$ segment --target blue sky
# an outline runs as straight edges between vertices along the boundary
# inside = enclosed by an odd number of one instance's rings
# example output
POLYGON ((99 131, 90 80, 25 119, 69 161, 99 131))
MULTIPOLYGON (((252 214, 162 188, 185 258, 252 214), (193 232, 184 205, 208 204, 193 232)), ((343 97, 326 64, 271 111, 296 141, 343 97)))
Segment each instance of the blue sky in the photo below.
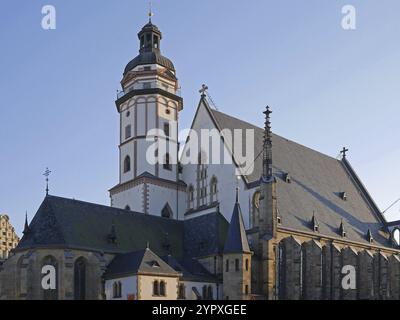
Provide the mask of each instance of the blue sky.
MULTIPOLYGON (((349 159, 382 210, 400 196, 400 128, 399 124, 400 78, 400 18, 400 2, 396 0, 234 0, 206 0, 198 1, 176 0, 153 0, 154 22, 163 31, 162 53, 174 61, 186 103, 181 118, 181 128, 189 127, 199 99, 198 91, 202 83, 207 83, 212 96, 220 110, 261 126, 263 122, 262 111, 267 103, 273 108, 273 128, 276 133, 335 157, 344 145, 350 148, 349 159), (351 3, 357 10, 357 31, 346 31, 341 28, 342 6, 351 3)), ((31 219, 44 197, 45 183, 42 174, 47 165, 53 171, 50 184, 52 194, 109 205, 108 189, 118 182, 118 116, 114 103, 124 67, 138 53, 137 33, 147 20, 148 1, 142 0, 99 1, 95 0, 51 0, 45 1, 1 0, 0 5, 0 151, 0 212, 8 212, 18 232, 22 232, 25 210, 31 219), (42 5, 53 4, 57 11, 57 30, 45 31, 41 28, 42 5)), ((400 205, 396 205, 387 215, 389 220, 400 219, 400 205)))

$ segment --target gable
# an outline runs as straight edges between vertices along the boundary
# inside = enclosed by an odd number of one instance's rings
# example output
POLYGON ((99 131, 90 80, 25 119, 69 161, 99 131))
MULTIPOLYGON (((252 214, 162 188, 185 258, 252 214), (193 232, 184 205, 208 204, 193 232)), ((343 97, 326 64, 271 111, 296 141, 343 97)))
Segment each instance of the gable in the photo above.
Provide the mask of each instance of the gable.
MULTIPOLYGON (((323 154, 277 135, 273 133, 272 142, 273 172, 277 179, 277 191, 278 213, 282 222, 281 227, 291 229, 311 232, 311 221, 314 211, 320 225, 319 232, 332 237, 339 237, 339 230, 342 219, 347 226, 347 239, 368 244, 367 237, 368 230, 370 229, 377 245, 389 246, 387 229, 385 220, 379 210, 347 160, 341 161, 323 154), (347 195, 347 201, 343 200, 339 195, 344 191, 347 195), (291 183, 286 183, 285 174, 290 174, 291 183)), ((262 154, 264 130, 253 125, 215 110, 208 108, 214 122, 220 130, 227 129, 253 129, 255 133, 255 155, 262 154)), ((254 171, 245 177, 248 188, 254 188, 258 186, 262 173, 262 157, 257 157, 254 162, 254 171)))

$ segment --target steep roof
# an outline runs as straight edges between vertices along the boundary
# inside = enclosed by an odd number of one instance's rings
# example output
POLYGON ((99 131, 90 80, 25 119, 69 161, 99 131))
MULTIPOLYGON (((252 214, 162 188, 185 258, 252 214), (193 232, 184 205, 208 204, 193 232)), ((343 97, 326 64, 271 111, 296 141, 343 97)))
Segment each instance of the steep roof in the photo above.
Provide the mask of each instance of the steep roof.
POLYGON ((143 274, 150 274, 172 276, 179 276, 182 274, 175 270, 164 261, 152 251, 148 248, 143 250, 138 251, 124 254, 120 254, 116 256, 107 268, 107 270, 104 276, 107 279, 120 277, 124 277, 128 275, 143 274))
POLYGON ((207 271, 198 261, 192 258, 188 258, 178 259, 172 256, 161 257, 166 263, 176 271, 182 273, 182 280, 186 281, 199 282, 218 282, 219 279, 215 276, 207 271))
MULTIPOLYGON (((273 146, 273 166, 274 174, 277 178, 277 187, 278 209, 283 227, 299 230, 310 231, 311 220, 314 212, 319 222, 319 233, 339 238, 341 219, 345 221, 347 228, 346 237, 350 240, 367 243, 367 232, 371 230, 375 243, 385 246, 389 246, 388 236, 385 220, 369 194, 351 167, 347 160, 341 161, 274 134, 272 138, 273 146), (291 183, 284 182, 286 173, 290 174, 291 183), (348 196, 345 202, 340 196, 343 191, 348 196)), ((263 129, 210 108, 205 101, 203 104, 207 109, 217 128, 221 130, 226 129, 255 129, 255 156, 262 152, 263 142, 263 129)), ((258 157, 255 161, 253 172, 245 177, 249 187, 258 186, 262 172, 262 157, 258 157)))
POLYGON ((190 219, 184 222, 184 237, 185 257, 193 258, 204 257, 216 254, 222 253, 228 231, 229 224, 220 212, 216 212, 190 219))
POLYGON ((179 257, 183 255, 183 222, 137 213, 100 205, 52 196, 47 196, 40 207, 29 227, 30 233, 24 235, 16 250, 34 247, 63 247, 76 248, 114 253, 122 253, 136 251, 146 247, 148 242, 155 252, 160 255, 174 254, 179 257), (116 236, 115 243, 109 239, 113 225, 116 236))
POLYGON ((228 234, 225 245, 224 250, 224 254, 233 253, 250 253, 250 250, 246 233, 241 210, 240 204, 236 201, 234 208, 229 228, 228 234))
POLYGON ((185 221, 180 221, 133 212, 101 205, 47 195, 29 226, 29 232, 24 235, 16 250, 25 250, 30 248, 45 247, 71 248, 112 253, 122 253, 135 252, 145 248, 148 244, 155 253, 160 256, 172 255, 179 259, 186 257, 192 258, 206 256, 222 252, 224 243, 229 225, 221 213, 217 212, 212 213, 185 221))

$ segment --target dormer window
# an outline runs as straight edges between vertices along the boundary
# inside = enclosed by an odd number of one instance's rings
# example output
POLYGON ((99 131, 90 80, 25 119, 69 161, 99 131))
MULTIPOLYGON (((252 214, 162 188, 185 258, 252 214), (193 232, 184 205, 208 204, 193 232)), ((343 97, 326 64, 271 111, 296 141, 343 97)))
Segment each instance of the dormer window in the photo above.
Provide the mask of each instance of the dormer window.
POLYGON ((160 264, 156 261, 151 261, 150 264, 151 267, 154 268, 160 268, 160 264))
POLYGON ((281 217, 277 217, 277 223, 280 224, 282 223, 281 217))
POLYGON ((343 201, 347 201, 347 193, 346 192, 342 192, 338 195, 340 195, 340 197, 343 201))
POLYGON ((284 176, 284 180, 285 182, 290 184, 291 182, 291 177, 289 173, 285 173, 284 176))

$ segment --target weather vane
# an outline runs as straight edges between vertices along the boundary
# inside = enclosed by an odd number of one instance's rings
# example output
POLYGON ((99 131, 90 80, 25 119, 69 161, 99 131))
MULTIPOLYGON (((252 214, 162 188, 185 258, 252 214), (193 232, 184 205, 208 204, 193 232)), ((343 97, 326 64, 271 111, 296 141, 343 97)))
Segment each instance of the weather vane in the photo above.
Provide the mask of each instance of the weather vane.
POLYGON ((152 1, 150 0, 149 3, 149 14, 148 12, 149 20, 150 23, 153 21, 151 20, 154 14, 153 15, 152 6, 152 1))
POLYGON ((49 193, 49 177, 51 173, 52 172, 48 169, 50 168, 46 168, 46 169, 43 175, 44 176, 46 177, 46 195, 50 194, 49 193))

